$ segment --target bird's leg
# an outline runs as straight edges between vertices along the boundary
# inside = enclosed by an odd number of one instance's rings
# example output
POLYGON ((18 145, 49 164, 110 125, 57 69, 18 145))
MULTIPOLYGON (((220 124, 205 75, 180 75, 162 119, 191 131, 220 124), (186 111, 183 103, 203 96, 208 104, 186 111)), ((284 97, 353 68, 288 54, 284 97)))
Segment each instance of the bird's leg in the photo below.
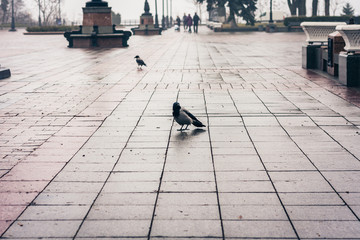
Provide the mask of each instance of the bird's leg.
POLYGON ((187 124, 185 129, 183 130, 188 130, 188 128, 189 124, 187 124))
POLYGON ((183 129, 182 130, 183 126, 182 124, 180 129, 178 129, 178 131, 182 131, 183 129))

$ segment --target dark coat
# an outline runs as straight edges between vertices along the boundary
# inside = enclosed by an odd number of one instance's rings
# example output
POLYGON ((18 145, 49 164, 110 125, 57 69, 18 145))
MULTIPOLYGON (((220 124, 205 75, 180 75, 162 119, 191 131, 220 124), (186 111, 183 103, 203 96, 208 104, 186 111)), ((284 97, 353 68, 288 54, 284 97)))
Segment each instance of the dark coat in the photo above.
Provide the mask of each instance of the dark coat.
POLYGON ((198 25, 198 24, 200 20, 199 16, 196 14, 193 16, 193 19, 194 25, 198 25))
POLYGON ((193 24, 193 20, 191 16, 188 16, 187 19, 187 24, 188 26, 192 26, 193 24))

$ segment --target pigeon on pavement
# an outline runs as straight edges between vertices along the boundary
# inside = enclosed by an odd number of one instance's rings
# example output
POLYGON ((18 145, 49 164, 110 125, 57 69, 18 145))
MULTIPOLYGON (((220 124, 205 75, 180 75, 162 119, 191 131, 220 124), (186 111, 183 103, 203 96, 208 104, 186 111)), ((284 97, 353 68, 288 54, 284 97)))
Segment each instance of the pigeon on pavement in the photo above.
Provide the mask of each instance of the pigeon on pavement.
POLYGON ((142 68, 142 66, 147 66, 143 60, 137 55, 138 56, 133 57, 135 58, 138 65, 138 69, 140 67, 141 70, 142 68))
POLYGON ((177 102, 176 101, 173 105, 173 114, 175 121, 182 127, 177 131, 187 130, 189 125, 192 124, 197 127, 206 127, 205 125, 198 120, 195 116, 185 109, 181 107, 179 103, 177 102), (183 129, 183 127, 185 124, 187 128, 183 129))

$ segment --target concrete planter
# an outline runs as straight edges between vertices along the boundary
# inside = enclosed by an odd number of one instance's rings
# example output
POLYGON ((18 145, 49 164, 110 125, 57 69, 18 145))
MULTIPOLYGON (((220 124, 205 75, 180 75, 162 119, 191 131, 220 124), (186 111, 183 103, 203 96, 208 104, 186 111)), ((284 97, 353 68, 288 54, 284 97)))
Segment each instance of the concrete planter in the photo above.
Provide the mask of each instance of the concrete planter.
POLYGON ((360 52, 360 25, 339 25, 341 26, 337 26, 336 29, 342 36, 345 42, 345 47, 344 49, 348 52, 360 52))
POLYGON ((328 35, 335 31, 337 26, 340 25, 346 25, 346 23, 344 22, 302 22, 301 25, 307 37, 306 42, 309 44, 319 43, 322 44, 327 44, 328 39, 328 35))

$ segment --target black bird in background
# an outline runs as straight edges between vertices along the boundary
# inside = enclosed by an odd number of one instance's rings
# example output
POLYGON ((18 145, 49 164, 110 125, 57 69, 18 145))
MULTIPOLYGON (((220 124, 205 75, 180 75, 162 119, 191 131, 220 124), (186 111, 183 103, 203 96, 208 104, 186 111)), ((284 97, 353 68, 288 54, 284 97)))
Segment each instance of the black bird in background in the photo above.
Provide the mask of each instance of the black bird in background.
POLYGON ((140 67, 141 70, 142 68, 142 66, 147 66, 143 60, 137 55, 138 56, 133 57, 135 58, 138 65, 138 69, 140 67))
POLYGON ((192 124, 197 127, 205 127, 205 125, 198 120, 195 116, 185 109, 181 107, 179 103, 177 102, 176 101, 173 105, 173 114, 175 121, 182 127, 177 131, 187 130, 189 125, 192 124), (185 124, 187 128, 183 129, 183 127, 185 124))

